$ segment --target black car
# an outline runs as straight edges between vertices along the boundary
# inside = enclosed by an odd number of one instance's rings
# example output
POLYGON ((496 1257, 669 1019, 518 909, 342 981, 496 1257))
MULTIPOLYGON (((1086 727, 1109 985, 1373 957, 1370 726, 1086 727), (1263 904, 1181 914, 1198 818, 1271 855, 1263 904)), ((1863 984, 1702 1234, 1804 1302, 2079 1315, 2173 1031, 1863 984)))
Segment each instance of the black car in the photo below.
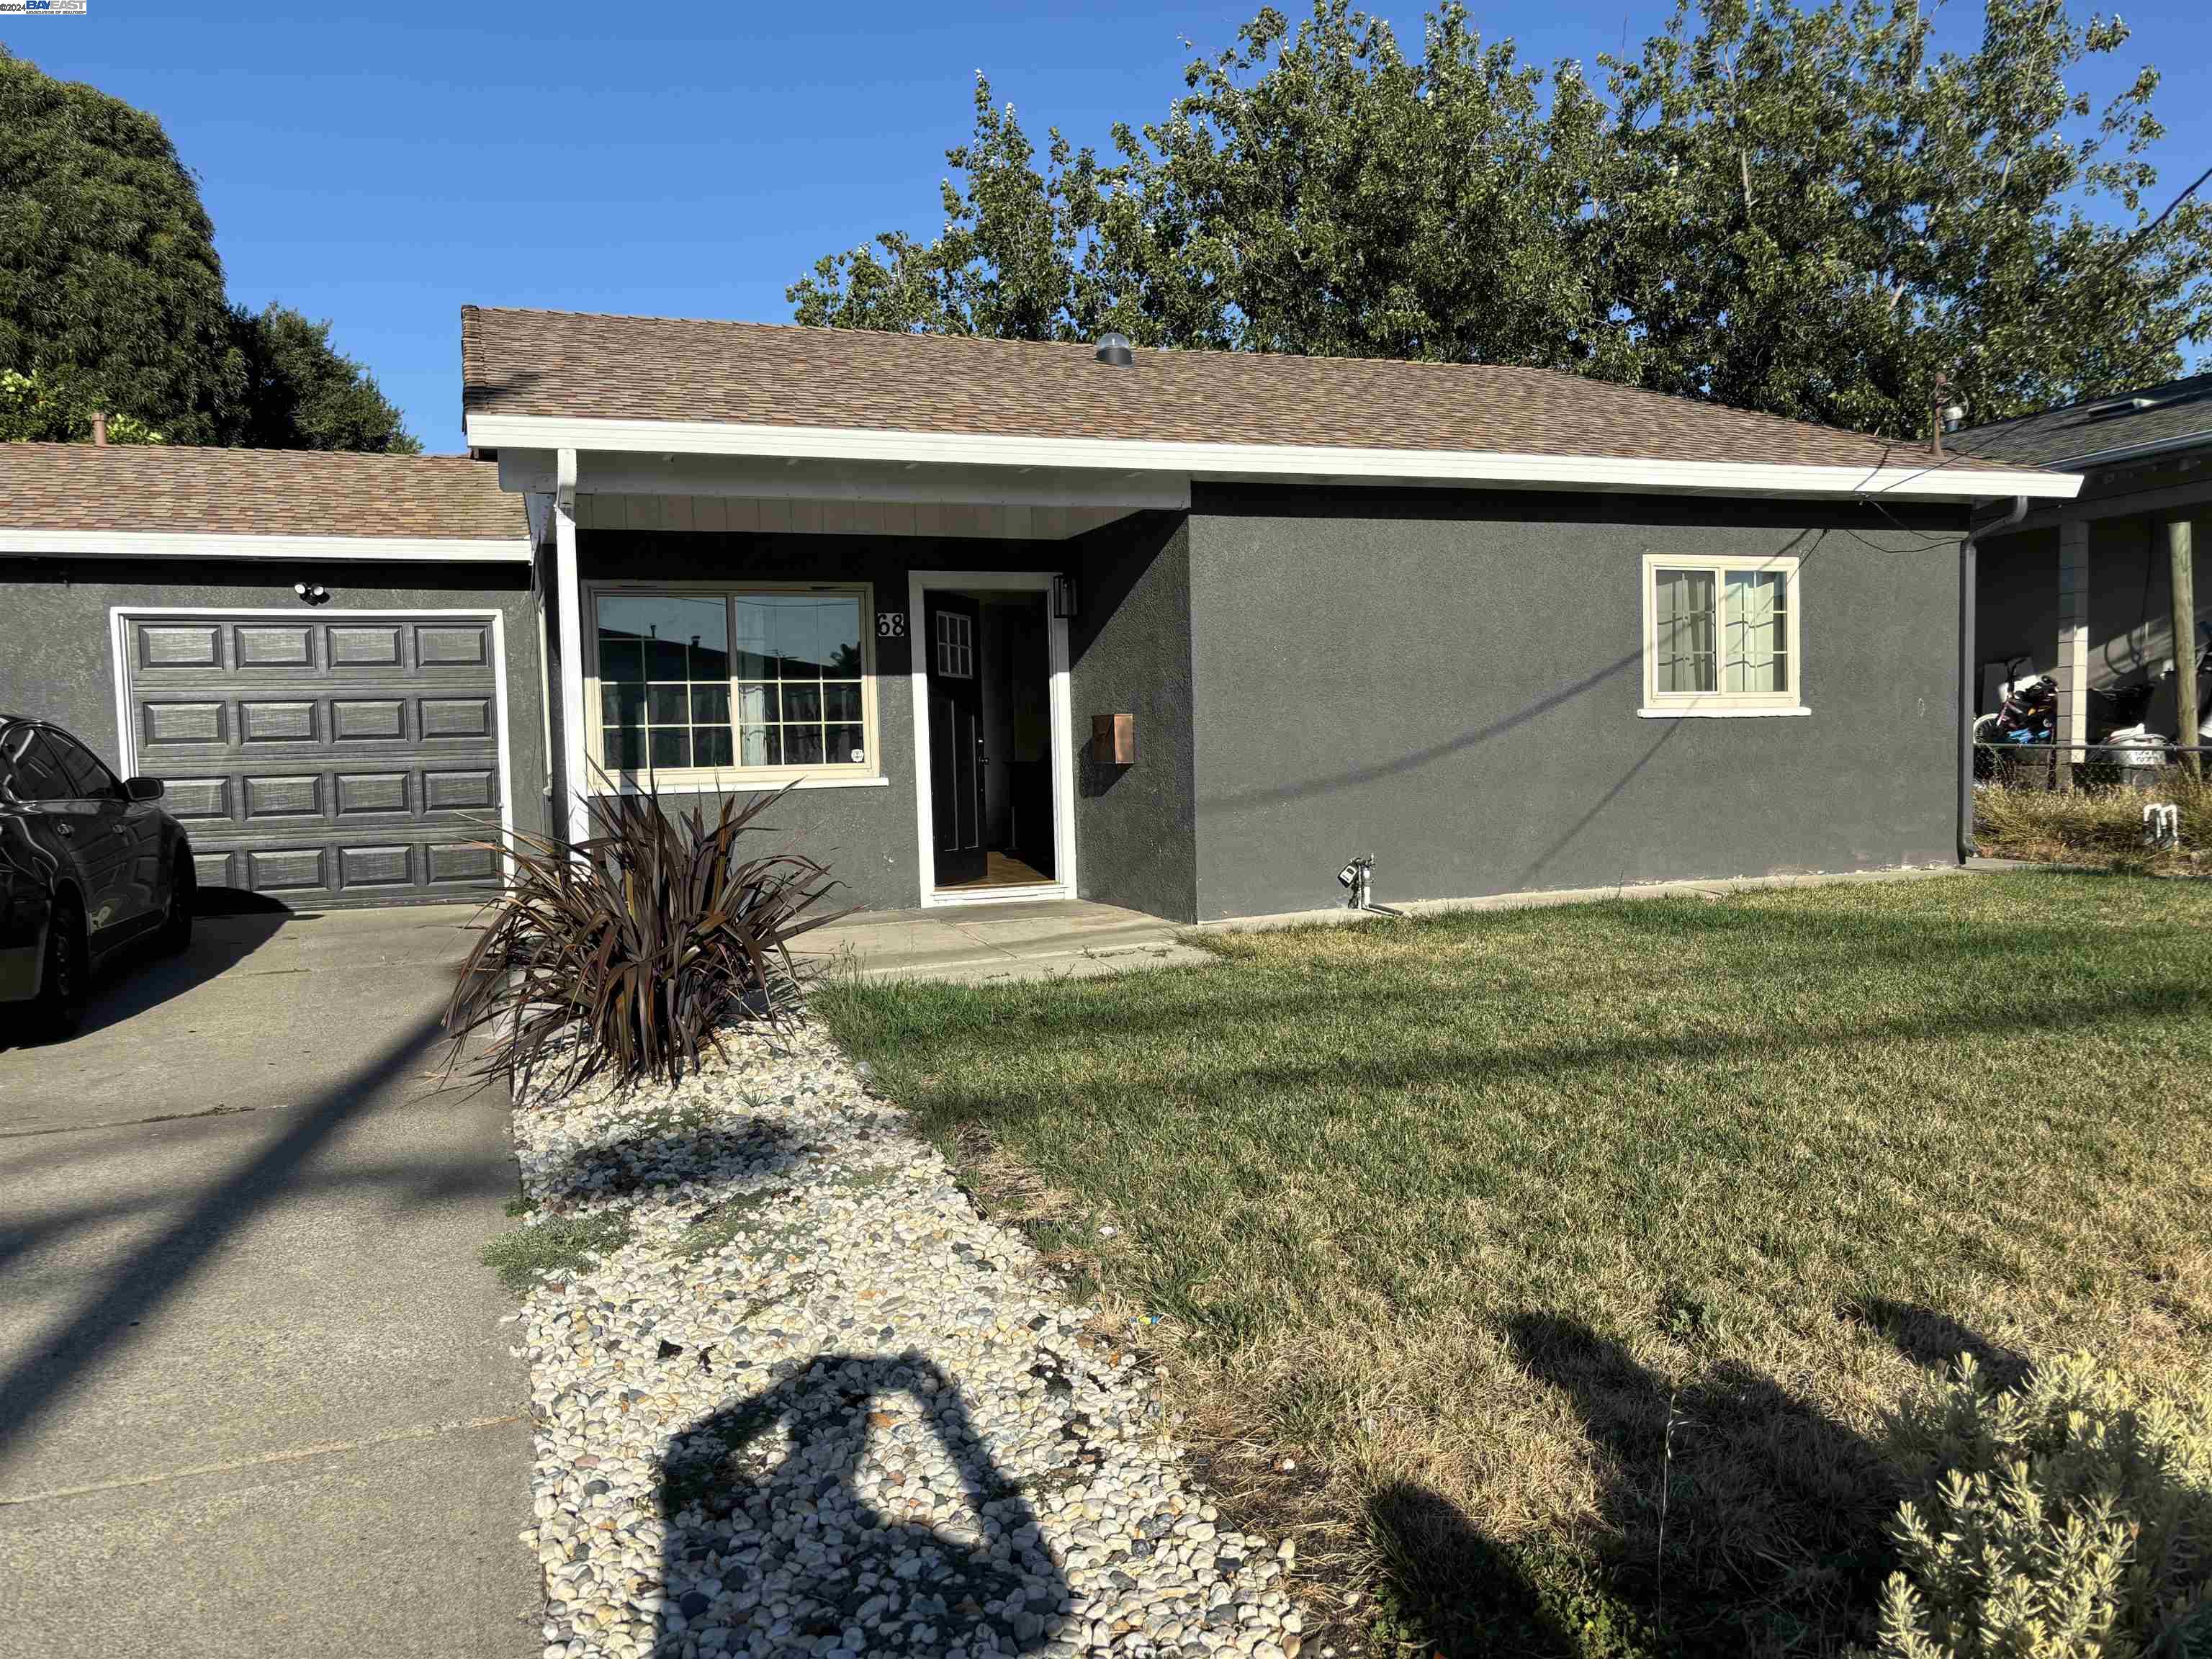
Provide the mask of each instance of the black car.
POLYGON ((164 951, 180 951, 190 942, 196 872, 185 834, 175 819, 156 805, 164 786, 151 777, 120 781, 87 746, 52 724, 0 714, 0 1017, 19 1024, 32 1040, 65 1034, 75 1026, 95 965, 133 942, 149 940, 164 951))

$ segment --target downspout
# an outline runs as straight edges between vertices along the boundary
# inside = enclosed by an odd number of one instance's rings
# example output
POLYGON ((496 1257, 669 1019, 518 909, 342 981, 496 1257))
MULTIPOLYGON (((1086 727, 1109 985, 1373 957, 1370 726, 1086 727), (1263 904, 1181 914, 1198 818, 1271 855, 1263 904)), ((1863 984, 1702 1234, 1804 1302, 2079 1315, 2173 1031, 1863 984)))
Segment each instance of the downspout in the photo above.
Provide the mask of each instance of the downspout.
POLYGON ((1958 854, 1962 864, 1977 854, 1974 836, 1974 726, 1978 691, 1976 613, 1978 603, 1978 544, 1982 539, 2004 532, 2021 523, 2028 510, 2028 497, 2017 495, 2004 517, 1969 532, 1961 543, 1960 579, 1958 805, 1958 854))

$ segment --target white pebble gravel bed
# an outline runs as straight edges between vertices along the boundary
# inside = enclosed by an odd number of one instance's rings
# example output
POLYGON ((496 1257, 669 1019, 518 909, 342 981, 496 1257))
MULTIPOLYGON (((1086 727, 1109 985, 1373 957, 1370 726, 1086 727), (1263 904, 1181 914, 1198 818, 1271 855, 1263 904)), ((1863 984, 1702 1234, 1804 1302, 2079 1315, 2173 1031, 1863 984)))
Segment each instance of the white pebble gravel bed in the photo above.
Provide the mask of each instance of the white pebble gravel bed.
POLYGON ((1302 1620, 1281 1589, 1290 1553, 1229 1529, 1184 1474, 1140 1364, 1090 1331, 1098 1310, 1074 1305, 1024 1239, 981 1219, 943 1160, 811 1026, 774 1042, 748 1035, 699 1076, 616 1094, 600 1089, 517 1108, 514 1128, 533 1224, 624 1212, 630 1238, 585 1266, 541 1278, 522 1310, 535 1416, 534 1526, 523 1534, 545 1578, 544 1659, 562 1656, 864 1655, 1298 1655, 1302 1620))

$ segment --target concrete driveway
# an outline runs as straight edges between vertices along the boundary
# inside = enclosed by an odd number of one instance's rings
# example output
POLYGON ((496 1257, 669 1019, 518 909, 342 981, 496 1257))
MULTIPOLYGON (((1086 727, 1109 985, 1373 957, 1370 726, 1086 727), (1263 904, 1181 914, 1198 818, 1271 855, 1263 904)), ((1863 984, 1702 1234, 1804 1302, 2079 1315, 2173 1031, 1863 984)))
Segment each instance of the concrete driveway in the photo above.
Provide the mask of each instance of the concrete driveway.
POLYGON ((540 1647, 535 1567, 515 1536, 529 1521, 528 1380, 498 1319, 512 1309, 477 1257, 516 1188, 501 1094, 437 1087, 436 1020, 471 935, 467 908, 204 918, 189 955, 112 970, 78 1037, 49 1047, 0 1048, 0 1656, 524 1655, 540 1647))

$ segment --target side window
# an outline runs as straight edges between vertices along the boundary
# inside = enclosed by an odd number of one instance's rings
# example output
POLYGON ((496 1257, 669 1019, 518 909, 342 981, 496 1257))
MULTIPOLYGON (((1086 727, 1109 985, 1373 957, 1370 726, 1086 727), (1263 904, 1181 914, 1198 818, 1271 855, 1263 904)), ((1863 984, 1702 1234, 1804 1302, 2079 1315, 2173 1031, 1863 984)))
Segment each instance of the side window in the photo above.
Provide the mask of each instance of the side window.
POLYGON ((116 800, 125 798, 120 785, 108 769, 78 742, 58 732, 49 730, 41 732, 41 740, 56 757, 70 787, 70 793, 77 799, 116 800))
POLYGON ((15 799, 23 802, 57 801, 71 798, 72 786, 47 752, 36 729, 24 725, 9 730, 0 741, 0 777, 15 799))

